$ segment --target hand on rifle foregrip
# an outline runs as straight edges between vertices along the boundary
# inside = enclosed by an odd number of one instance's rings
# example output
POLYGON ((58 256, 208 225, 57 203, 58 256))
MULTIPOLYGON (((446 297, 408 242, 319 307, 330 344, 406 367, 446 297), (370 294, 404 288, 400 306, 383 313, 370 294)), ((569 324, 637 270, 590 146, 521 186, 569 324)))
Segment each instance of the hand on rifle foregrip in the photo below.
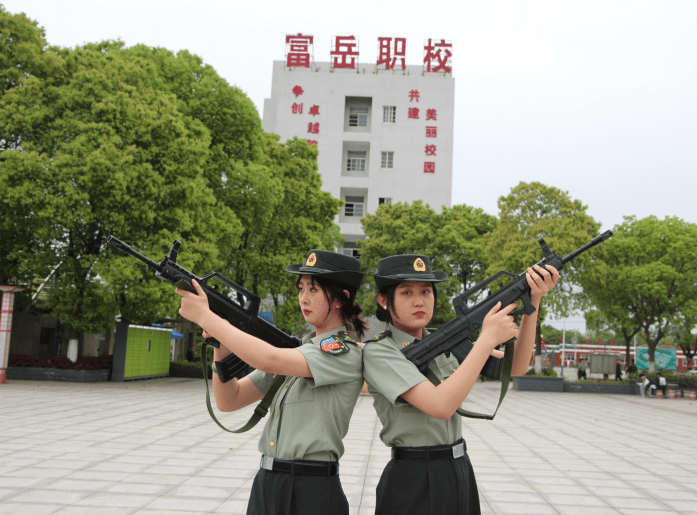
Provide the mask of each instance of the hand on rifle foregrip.
POLYGON ((527 281, 530 288, 530 293, 531 301, 538 307, 541 298, 555 287, 559 278, 559 271, 554 267, 545 265, 544 268, 536 264, 532 267, 527 269, 527 281))

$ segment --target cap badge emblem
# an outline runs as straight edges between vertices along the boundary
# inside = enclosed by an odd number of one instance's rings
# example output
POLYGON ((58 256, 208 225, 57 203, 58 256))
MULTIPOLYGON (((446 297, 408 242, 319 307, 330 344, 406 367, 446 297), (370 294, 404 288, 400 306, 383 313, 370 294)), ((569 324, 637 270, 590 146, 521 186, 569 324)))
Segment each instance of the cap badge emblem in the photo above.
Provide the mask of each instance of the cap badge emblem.
POLYGON ((308 256, 305 266, 313 266, 316 264, 317 260, 315 253, 313 253, 308 256))
POLYGON ((422 258, 417 258, 414 263, 414 269, 419 272, 424 272, 426 271, 426 267, 424 262, 422 258))

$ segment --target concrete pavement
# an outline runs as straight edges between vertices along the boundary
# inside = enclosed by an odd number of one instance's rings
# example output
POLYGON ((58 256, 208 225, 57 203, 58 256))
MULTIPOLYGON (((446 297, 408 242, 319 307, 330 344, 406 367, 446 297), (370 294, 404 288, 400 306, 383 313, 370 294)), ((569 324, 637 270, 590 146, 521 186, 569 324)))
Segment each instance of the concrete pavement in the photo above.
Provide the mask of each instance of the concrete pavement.
MULTIPOLYGON (((244 513, 253 477, 260 463, 257 443, 262 425, 242 435, 227 435, 210 420, 205 408, 205 395, 202 380, 169 378, 122 383, 77 384, 11 380, 0 388, 0 515, 159 515, 185 513, 192 515, 244 513)), ((483 514, 638 515, 697 515, 697 447, 694 440, 697 423, 697 402, 684 399, 644 399, 637 396, 510 391, 494 421, 463 420, 463 431, 477 477, 483 514)), ((341 461, 341 478, 353 515, 373 514, 375 502, 375 486, 390 453, 378 438, 380 427, 369 397, 360 396, 345 443, 347 451, 341 461)), ((472 410, 492 411, 498 399, 498 383, 478 383, 463 407, 472 410)), ((251 408, 219 417, 231 429, 247 421, 251 408)))

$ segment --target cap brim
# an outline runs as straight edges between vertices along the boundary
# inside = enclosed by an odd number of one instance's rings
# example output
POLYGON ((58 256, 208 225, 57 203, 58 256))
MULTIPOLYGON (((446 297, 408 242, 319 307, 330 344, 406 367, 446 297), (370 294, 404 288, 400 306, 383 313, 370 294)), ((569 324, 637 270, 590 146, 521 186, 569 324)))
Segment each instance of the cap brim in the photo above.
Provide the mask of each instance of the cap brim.
POLYGON ((385 287, 411 281, 437 283, 446 281, 448 277, 446 273, 441 271, 433 271, 432 274, 400 274, 385 276, 373 275, 378 290, 379 290, 385 287))
POLYGON ((365 275, 361 272, 353 271, 331 271, 307 266, 297 264, 299 265, 291 265, 285 268, 285 271, 297 275, 311 275, 320 276, 324 278, 356 289, 359 289, 365 275))

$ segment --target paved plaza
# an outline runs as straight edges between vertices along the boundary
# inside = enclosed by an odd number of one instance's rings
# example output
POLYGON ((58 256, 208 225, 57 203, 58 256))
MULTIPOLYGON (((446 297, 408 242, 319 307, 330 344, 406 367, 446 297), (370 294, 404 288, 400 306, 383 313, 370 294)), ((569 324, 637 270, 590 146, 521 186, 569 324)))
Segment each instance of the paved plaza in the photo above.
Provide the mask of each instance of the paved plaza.
MULTIPOLYGON (((77 384, 11 380, 0 387, 0 515, 159 515, 184 513, 191 515, 244 513, 253 477, 259 465, 258 441, 262 425, 240 436, 225 433, 210 419, 205 407, 204 382, 196 379, 168 378, 120 383, 77 384)), ((697 515, 697 402, 684 399, 648 399, 625 395, 526 392, 510 391, 494 421, 463 421, 463 431, 476 474, 483 514, 638 515, 697 515)), ((360 396, 345 443, 347 451, 341 461, 341 479, 354 515, 372 515, 375 503, 375 487, 390 453, 379 439, 380 425, 368 396, 360 396)), ((463 407, 490 412, 498 400, 498 383, 478 383, 463 407)), ((249 418, 251 407, 220 417, 229 428, 238 427, 249 418)))

